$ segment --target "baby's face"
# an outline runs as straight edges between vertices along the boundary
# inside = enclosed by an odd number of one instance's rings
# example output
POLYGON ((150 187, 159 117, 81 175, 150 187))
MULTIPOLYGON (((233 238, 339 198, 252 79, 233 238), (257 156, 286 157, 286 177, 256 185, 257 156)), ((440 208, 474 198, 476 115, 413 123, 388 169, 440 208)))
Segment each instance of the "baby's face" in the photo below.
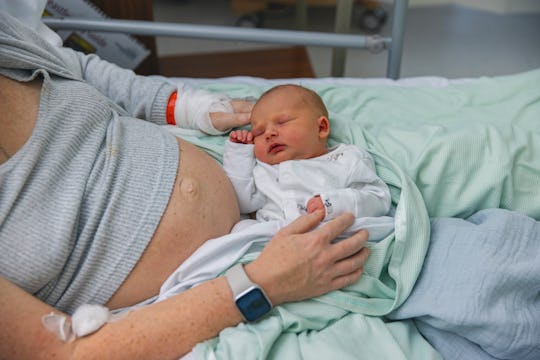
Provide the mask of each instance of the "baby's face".
POLYGON ((287 160, 294 160, 312 158, 326 153, 326 140, 328 133, 321 132, 320 123, 322 117, 327 122, 326 118, 318 115, 301 97, 298 90, 285 88, 269 93, 257 103, 253 109, 251 117, 254 140, 254 151, 256 159, 269 164, 277 164, 287 160))

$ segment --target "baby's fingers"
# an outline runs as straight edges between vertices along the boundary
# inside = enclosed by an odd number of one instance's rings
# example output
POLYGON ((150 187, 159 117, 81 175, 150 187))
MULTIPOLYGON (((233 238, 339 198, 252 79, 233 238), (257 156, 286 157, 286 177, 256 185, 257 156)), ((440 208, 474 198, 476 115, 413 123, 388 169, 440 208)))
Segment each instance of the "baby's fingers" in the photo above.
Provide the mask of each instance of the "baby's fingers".
POLYGON ((251 132, 247 130, 242 130, 242 142, 245 144, 253 144, 253 136, 251 132))
POLYGON ((235 130, 234 130, 229 133, 229 138, 232 142, 236 142, 240 141, 239 136, 239 131, 235 130))
POLYGON ((250 143, 252 139, 251 136, 252 136, 250 131, 245 130, 241 130, 241 139, 244 144, 249 143, 250 143))

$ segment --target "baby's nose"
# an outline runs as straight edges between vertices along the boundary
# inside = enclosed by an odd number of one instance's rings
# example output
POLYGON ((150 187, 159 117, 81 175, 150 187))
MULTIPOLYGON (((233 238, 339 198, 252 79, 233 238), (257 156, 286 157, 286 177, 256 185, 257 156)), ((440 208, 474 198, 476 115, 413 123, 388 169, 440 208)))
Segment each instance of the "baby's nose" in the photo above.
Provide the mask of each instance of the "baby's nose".
POLYGON ((277 129, 274 127, 268 127, 265 132, 266 139, 267 138, 269 138, 277 136, 277 129))

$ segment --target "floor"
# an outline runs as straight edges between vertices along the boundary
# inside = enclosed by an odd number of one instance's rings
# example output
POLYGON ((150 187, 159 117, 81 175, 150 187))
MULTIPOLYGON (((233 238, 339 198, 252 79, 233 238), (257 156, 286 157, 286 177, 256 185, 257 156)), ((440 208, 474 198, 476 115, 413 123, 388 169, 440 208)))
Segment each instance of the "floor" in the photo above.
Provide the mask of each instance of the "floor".
MULTIPOLYGON (((411 8, 408 13, 401 73, 401 77, 428 76, 439 76, 454 78, 507 75, 540 68, 540 13, 502 15, 456 5, 419 7, 411 8)), ((215 25, 233 25, 240 16, 231 9, 229 0, 154 0, 154 20, 159 21, 215 25)), ((159 37, 157 41, 158 56, 167 55, 207 53, 212 57, 212 52, 266 48, 275 45, 159 37)), ((355 77, 383 77, 386 71, 386 53, 372 54, 363 50, 348 50, 344 76, 355 77)), ((313 7, 308 8, 308 30, 333 32, 335 11, 333 7, 313 7)), ((264 27, 278 29, 295 29, 295 14, 292 8, 268 10, 264 18, 264 27)), ((330 76, 331 60, 331 49, 308 46, 308 52, 316 77, 330 76)), ((353 15, 352 33, 365 33, 353 15)), ((387 36, 390 31, 390 26, 385 24, 380 33, 387 36)), ((391 8, 385 8, 390 15, 391 8)), ((362 10, 357 6, 356 11, 362 10)))

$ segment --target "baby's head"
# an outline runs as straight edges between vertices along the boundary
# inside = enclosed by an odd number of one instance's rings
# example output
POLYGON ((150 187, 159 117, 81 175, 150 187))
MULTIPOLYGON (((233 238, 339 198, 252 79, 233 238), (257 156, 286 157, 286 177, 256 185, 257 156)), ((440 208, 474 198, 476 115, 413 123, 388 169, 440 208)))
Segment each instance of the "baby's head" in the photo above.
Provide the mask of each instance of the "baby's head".
POLYGON ((255 146, 254 151, 257 159, 268 164, 277 164, 287 160, 294 160, 312 158, 322 155, 327 152, 327 140, 330 129, 327 109, 319 95, 313 91, 298 85, 287 84, 273 87, 261 96, 253 108, 251 115, 251 123, 255 146))

